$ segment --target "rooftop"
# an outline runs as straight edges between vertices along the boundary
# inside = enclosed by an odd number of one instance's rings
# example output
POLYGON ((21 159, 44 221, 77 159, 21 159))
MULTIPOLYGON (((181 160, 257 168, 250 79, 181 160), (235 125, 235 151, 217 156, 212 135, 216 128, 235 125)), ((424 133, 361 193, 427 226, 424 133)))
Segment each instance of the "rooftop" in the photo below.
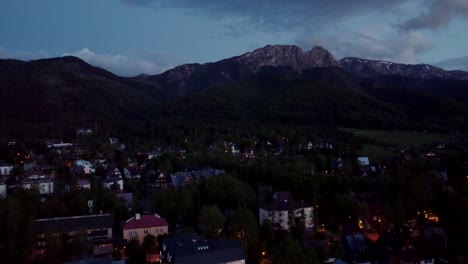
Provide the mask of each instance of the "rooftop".
POLYGON ((126 222, 123 227, 123 229, 134 229, 145 228, 154 227, 167 226, 168 224, 165 219, 158 216, 159 215, 152 214, 148 214, 150 215, 139 215, 140 219, 138 220, 134 217, 133 217, 126 221, 126 222))
POLYGON ((162 263, 227 263, 237 261, 241 261, 246 259, 245 254, 238 240, 226 240, 222 239, 209 241, 195 234, 187 235, 165 238, 163 245, 163 249, 162 258, 167 261, 162 263), (169 256, 175 260, 168 262, 169 256))
POLYGON ((33 224, 38 232, 44 233, 49 232, 58 232, 62 233, 74 231, 93 229, 103 229, 112 228, 113 223, 113 219, 111 214, 101 214, 97 215, 92 215, 76 216, 68 217, 50 218, 40 219, 34 220, 33 224))

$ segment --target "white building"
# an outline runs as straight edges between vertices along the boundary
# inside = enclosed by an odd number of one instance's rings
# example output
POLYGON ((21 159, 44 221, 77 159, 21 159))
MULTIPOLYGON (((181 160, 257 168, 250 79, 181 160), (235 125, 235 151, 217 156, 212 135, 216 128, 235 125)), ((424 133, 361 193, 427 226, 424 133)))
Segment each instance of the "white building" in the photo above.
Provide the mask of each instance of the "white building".
POLYGON ((13 169, 13 165, 1 162, 0 165, 0 175, 9 175, 13 169))
POLYGON ((273 196, 273 201, 270 203, 261 205, 259 209, 259 220, 261 225, 267 219, 271 222, 275 228, 283 230, 289 230, 290 226, 290 221, 294 221, 293 219, 289 220, 290 212, 292 209, 295 218, 302 218, 306 229, 310 229, 314 227, 313 216, 313 212, 314 208, 301 202, 293 201, 290 192, 276 192, 273 196))
POLYGON ((39 171, 33 171, 27 173, 21 182, 21 184, 22 188, 27 189, 37 188, 40 194, 50 194, 54 193, 54 183, 52 179, 44 174, 43 172, 39 171))
POLYGON ((74 164, 75 167, 81 166, 82 167, 85 174, 90 174, 95 172, 95 170, 91 162, 84 160, 76 160, 74 164))

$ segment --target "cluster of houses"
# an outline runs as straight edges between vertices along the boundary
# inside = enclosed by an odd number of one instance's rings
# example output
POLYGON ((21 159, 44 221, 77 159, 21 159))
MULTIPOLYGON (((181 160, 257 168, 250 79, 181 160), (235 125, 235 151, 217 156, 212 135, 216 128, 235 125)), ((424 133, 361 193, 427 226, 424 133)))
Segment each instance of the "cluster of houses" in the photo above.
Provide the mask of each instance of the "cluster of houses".
MULTIPOLYGON (((185 158, 186 152, 183 148, 171 147, 164 149, 156 146, 147 153, 137 153, 137 161, 122 168, 104 158, 100 157, 92 161, 83 159, 84 149, 78 144, 50 140, 46 145, 48 152, 54 154, 56 159, 66 164, 76 181, 69 188, 91 189, 91 180, 100 184, 101 187, 113 190, 130 205, 132 201, 132 193, 123 193, 125 180, 141 177, 145 162, 169 152, 175 154, 180 158, 185 158), (105 177, 94 176, 98 168, 106 170, 105 177)), ((37 230, 37 244, 33 254, 35 258, 40 258, 45 253, 47 235, 58 234, 72 238, 84 233, 93 245, 93 256, 98 257, 108 257, 115 251, 115 225, 113 216, 109 214, 89 215, 41 219, 34 220, 35 230, 37 230)), ((194 234, 173 236, 164 240, 161 251, 156 256, 161 263, 209 263, 212 259, 218 263, 245 263, 246 257, 238 241, 216 240, 208 241, 200 236, 194 234)), ((16 165, 0 162, 0 196, 5 197, 17 188, 29 189, 36 188, 41 195, 50 195, 58 191, 56 187, 56 167, 46 163, 44 159, 30 151, 18 154, 16 165), (19 165, 23 174, 14 173, 14 168, 19 165)), ((270 199, 261 199, 258 212, 258 218, 260 226, 266 220, 270 221, 276 230, 290 231, 292 223, 298 218, 302 220, 306 231, 316 229, 314 214, 317 205, 311 205, 299 200, 294 200, 290 192, 272 192, 270 199)), ((227 174, 222 170, 209 168, 196 169, 171 173, 153 170, 146 172, 147 185, 152 189, 171 188, 178 190, 183 186, 198 181, 227 174)), ((135 216, 118 224, 123 240, 137 239, 141 243, 146 235, 168 235, 169 228, 165 219, 156 214, 135 214, 135 216)), ((359 229, 346 233, 341 237, 347 256, 357 263, 365 263, 369 250, 363 231, 367 229, 368 223, 361 220, 359 229)), ((416 250, 419 245, 415 235, 405 235, 405 243, 399 247, 398 255, 400 263, 434 263, 434 259, 416 250)), ((222 152, 245 158, 255 158, 255 149, 240 149, 235 143, 226 141, 221 146, 222 152)), ((293 146, 298 151, 311 151, 315 149, 333 150, 335 142, 321 139, 293 146)), ((363 176, 382 171, 384 167, 371 165, 368 157, 357 157, 358 168, 363 176)), ((265 142, 272 154, 280 155, 284 149, 290 148, 286 141, 274 147, 270 142, 265 142)), ((446 243, 446 235, 438 229, 422 232, 426 235, 446 243)), ((397 236, 403 236, 401 232, 390 231, 381 233, 379 239, 384 242, 397 236)), ((109 143, 121 150, 126 148, 117 138, 109 138, 109 143)), ((342 159, 337 159, 333 165, 334 169, 340 169, 344 166, 342 159)), ((379 222, 380 218, 373 208, 369 208, 374 222, 379 222)), ((378 200, 373 196, 355 198, 373 201, 378 200)), ((80 137, 88 136, 90 131, 80 131, 80 137)), ((382 250, 393 245, 383 244, 382 250)), ((447 177, 445 172, 440 172, 442 177, 447 177)), ((445 246, 440 242, 440 248, 445 246)), ((383 257, 388 253, 382 252, 383 257)))

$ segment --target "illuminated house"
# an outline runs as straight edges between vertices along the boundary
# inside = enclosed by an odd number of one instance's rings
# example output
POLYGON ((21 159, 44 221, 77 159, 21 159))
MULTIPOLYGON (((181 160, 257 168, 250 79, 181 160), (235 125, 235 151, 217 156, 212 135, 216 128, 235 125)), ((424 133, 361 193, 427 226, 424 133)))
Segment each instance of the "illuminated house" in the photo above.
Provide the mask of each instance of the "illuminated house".
POLYGON ((302 202, 292 200, 291 192, 275 192, 273 196, 273 200, 269 203, 265 203, 260 205, 259 212, 259 216, 260 226, 267 219, 271 222, 275 228, 283 230, 289 230, 290 224, 291 219, 289 219, 290 214, 293 213, 295 218, 303 218, 305 229, 310 229, 314 227, 313 218, 313 207, 302 202))

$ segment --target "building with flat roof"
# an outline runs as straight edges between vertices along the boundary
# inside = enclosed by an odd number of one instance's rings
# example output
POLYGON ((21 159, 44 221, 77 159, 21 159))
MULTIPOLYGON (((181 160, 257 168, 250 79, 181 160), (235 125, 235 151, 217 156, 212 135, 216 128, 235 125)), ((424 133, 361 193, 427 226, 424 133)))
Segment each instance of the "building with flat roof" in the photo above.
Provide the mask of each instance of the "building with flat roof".
POLYGON ((209 241, 202 237, 195 234, 183 235, 166 238, 161 247, 161 264, 184 264, 193 263, 216 264, 224 263, 235 264, 244 264, 246 261, 246 257, 239 241, 235 240, 218 239, 209 241))
POLYGON ((98 256, 106 256, 112 254, 113 250, 112 235, 113 218, 111 214, 101 214, 97 215, 90 215, 66 217, 39 219, 33 221, 33 225, 37 238, 37 243, 34 251, 33 252, 33 258, 37 258, 41 256, 45 253, 47 247, 46 236, 53 235, 59 235, 65 241, 71 241, 78 235, 86 235, 88 240, 93 244, 93 255, 98 256))

